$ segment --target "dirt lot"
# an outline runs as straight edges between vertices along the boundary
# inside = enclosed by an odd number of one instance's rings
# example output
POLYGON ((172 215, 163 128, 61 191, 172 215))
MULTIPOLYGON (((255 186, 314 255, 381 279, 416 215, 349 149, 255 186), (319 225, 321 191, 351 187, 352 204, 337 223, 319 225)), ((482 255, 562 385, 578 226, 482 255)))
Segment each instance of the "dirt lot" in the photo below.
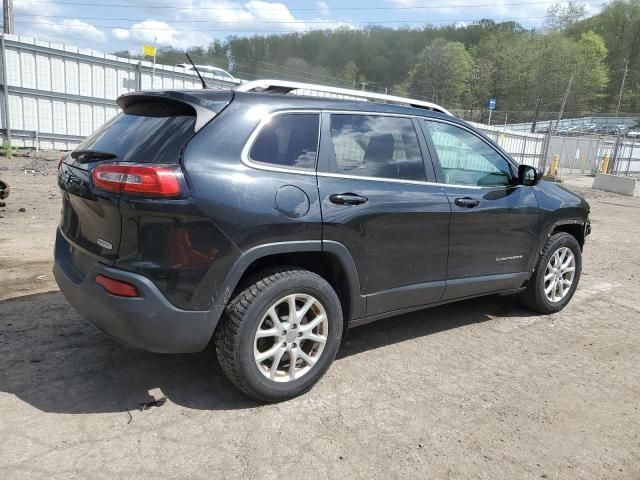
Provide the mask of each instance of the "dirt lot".
POLYGON ((327 376, 308 395, 280 405, 260 406, 237 393, 222 375, 211 350, 196 355, 164 356, 127 349, 110 341, 69 307, 51 280, 51 253, 60 200, 55 185, 55 162, 37 161, 39 172, 24 172, 31 158, 0 159, 0 176, 13 186, 6 209, 0 211, 0 373, 0 478, 231 478, 254 479, 285 478, 352 478, 640 479, 640 200, 578 188, 592 204, 593 234, 587 243, 582 281, 574 300, 562 313, 546 317, 534 315, 509 298, 492 297, 448 306, 381 321, 352 331, 327 376), (139 405, 167 395, 166 404, 141 411, 139 405))

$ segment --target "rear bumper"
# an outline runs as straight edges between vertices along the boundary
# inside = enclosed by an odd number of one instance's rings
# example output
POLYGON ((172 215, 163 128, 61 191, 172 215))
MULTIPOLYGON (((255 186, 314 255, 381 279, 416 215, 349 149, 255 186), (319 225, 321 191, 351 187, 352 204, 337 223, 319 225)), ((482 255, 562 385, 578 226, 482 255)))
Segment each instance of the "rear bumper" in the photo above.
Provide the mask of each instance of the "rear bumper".
MULTIPOLYGON (((124 344, 149 351, 161 353, 184 353, 202 351, 208 344, 224 306, 217 305, 210 311, 190 311, 178 309, 169 302, 149 279, 141 275, 109 267, 97 261, 82 262, 89 265, 83 273, 77 270, 71 260, 73 248, 58 229, 55 250, 55 262, 53 272, 60 289, 68 301, 77 311, 90 320, 108 335, 124 344), (140 297, 129 298, 112 295, 94 281, 98 273, 112 278, 128 282, 136 286, 140 294, 140 297)), ((89 255, 75 251, 75 259, 79 255, 89 255)))

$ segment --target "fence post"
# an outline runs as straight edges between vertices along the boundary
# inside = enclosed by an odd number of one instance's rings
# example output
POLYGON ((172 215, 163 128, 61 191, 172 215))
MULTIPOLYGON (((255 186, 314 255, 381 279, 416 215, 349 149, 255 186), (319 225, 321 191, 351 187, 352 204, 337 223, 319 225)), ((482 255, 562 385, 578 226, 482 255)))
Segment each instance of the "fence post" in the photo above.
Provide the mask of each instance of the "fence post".
POLYGON ((136 66, 135 70, 137 79, 136 80, 136 90, 141 92, 142 88, 142 77, 141 79, 142 72, 141 65, 141 61, 139 61, 136 66))
POLYGON ((2 65, 2 83, 4 98, 4 102, 2 102, 2 111, 1 113, 6 133, 6 143, 10 145, 11 143, 11 133, 9 113, 9 99, 7 75, 6 54, 5 35, 1 33, 0 40, 0 54, 2 65))
POLYGON ((610 156, 608 153, 604 155, 603 160, 600 167, 600 173, 606 174, 608 172, 610 160, 610 156))
POLYGON ((547 159, 548 151, 550 145, 551 135, 551 130, 549 130, 544 138, 542 147, 541 152, 541 157, 539 160, 539 171, 545 172, 546 168, 547 159))
POLYGON ((613 174, 615 170, 619 153, 619 147, 621 139, 620 131, 618 131, 618 135, 617 135, 612 156, 611 156, 607 171, 603 172, 605 173, 609 173, 613 174))
POLYGON ((554 155, 548 174, 548 175, 552 177, 556 177, 557 176, 560 163, 560 155, 554 155))
POLYGON ((634 138, 631 145, 631 150, 629 156, 629 158, 626 171, 625 174, 627 177, 629 174, 630 166, 631 162, 633 159, 633 154, 635 146, 636 139, 634 136, 634 138))

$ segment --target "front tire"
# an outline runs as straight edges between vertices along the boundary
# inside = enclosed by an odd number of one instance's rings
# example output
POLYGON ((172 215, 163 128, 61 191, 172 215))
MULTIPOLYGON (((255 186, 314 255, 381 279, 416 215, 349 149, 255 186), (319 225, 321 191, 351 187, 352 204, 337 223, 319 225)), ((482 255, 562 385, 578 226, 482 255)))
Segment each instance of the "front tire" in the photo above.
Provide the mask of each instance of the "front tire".
POLYGON ((328 282, 318 275, 305 270, 294 268, 283 268, 263 272, 249 281, 247 285, 238 292, 227 307, 216 332, 216 349, 220 365, 227 376, 240 390, 259 401, 274 402, 286 400, 305 393, 323 376, 334 359, 339 347, 342 336, 343 322, 342 309, 337 295, 328 282))
POLYGON ((574 294, 580 279, 582 263, 581 249, 575 237, 565 232, 559 232, 549 238, 541 255, 526 290, 521 297, 524 304, 531 309, 542 314, 551 314, 562 310, 569 302, 574 294))

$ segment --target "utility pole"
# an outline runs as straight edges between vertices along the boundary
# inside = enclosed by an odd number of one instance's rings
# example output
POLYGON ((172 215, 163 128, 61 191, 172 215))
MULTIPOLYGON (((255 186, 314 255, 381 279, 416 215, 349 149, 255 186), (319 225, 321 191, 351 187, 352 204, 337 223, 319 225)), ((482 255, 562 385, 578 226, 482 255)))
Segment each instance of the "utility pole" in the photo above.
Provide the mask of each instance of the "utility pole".
POLYGON ((479 78, 479 73, 477 69, 474 69, 472 75, 472 87, 471 94, 470 115, 470 120, 473 121, 473 109, 475 101, 475 95, 477 82, 479 78))
POLYGON ((4 29, 4 33, 9 34, 14 34, 15 32, 14 24, 13 5, 13 0, 3 0, 3 13, 4 29))
POLYGON ((542 95, 539 95, 537 101, 536 109, 534 118, 531 129, 531 133, 535 133, 536 128, 539 117, 539 113, 542 99, 542 95))
POLYGON ((618 118, 621 105, 622 98, 623 96, 623 92, 626 79, 629 70, 628 67, 629 63, 629 59, 625 59, 625 66, 619 94, 619 97, 616 112, 616 118, 617 116, 618 118))
POLYGON ((574 78, 575 74, 575 71, 571 76, 566 90, 563 99, 557 121, 556 122, 555 126, 554 131, 557 131, 559 126, 559 121, 561 120, 566 104, 574 78))
POLYGON ((153 83, 154 83, 155 72, 156 66, 157 46, 157 37, 154 37, 154 40, 153 53, 154 51, 153 60, 152 74, 151 81, 151 89, 155 88, 154 87, 153 83))

